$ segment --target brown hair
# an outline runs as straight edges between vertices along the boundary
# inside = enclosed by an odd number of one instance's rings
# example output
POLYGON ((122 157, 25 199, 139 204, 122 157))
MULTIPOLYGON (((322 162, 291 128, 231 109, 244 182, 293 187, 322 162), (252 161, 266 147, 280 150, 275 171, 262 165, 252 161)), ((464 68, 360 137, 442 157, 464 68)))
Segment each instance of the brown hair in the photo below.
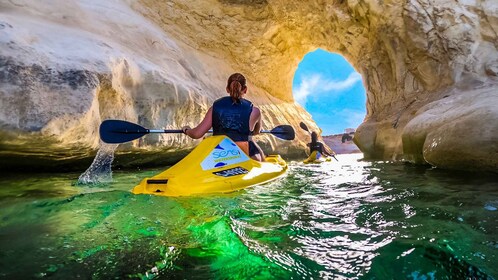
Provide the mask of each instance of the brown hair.
POLYGON ((233 101, 239 102, 242 94, 242 90, 246 89, 246 79, 242 74, 238 73, 234 73, 228 78, 227 85, 227 90, 229 93, 233 101))

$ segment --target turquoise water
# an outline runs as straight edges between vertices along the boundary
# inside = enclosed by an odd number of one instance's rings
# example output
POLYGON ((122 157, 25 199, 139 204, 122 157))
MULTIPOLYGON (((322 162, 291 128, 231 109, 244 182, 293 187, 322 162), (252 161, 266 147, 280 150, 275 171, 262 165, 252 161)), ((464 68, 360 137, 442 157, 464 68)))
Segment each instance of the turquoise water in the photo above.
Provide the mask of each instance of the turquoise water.
POLYGON ((498 177, 494 175, 447 171, 398 163, 357 161, 362 155, 339 155, 339 161, 318 165, 291 164, 286 176, 274 182, 231 194, 184 198, 172 198, 144 195, 133 195, 128 191, 143 178, 157 173, 160 169, 139 171, 113 171, 113 182, 96 186, 74 186, 80 173, 13 175, 1 175, 0 184, 0 279, 46 278, 55 279, 106 279, 139 278, 178 279, 495 279, 498 275, 498 177))

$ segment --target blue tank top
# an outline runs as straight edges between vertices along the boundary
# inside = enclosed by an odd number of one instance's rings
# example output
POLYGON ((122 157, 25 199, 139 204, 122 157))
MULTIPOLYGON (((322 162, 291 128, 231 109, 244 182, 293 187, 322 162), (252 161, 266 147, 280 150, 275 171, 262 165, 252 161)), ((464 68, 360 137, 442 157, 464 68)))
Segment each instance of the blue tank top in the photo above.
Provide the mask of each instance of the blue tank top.
POLYGON ((238 102, 234 102, 231 97, 227 96, 217 100, 213 103, 212 118, 213 135, 226 135, 234 141, 248 141, 250 133, 249 124, 250 116, 254 105, 249 100, 242 99, 238 102))

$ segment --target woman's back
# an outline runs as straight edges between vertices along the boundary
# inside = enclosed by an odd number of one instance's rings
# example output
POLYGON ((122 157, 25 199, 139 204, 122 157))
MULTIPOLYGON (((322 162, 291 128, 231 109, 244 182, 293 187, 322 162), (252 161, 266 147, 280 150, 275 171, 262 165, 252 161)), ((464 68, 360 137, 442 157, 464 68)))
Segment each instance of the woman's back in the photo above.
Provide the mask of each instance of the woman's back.
POLYGON ((212 108, 212 119, 213 135, 226 135, 234 141, 247 141, 251 132, 250 125, 250 119, 253 108, 252 104, 250 101, 243 99, 234 102, 231 97, 227 96, 228 97, 223 97, 215 101, 212 108))

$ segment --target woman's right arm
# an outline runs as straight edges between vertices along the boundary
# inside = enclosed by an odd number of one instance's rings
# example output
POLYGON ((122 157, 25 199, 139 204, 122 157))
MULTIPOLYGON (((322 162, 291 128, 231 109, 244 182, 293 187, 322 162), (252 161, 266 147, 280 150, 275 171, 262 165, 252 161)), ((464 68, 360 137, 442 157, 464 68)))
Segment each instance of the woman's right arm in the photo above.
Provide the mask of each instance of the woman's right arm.
POLYGON ((260 133, 262 125, 261 116, 261 112, 259 108, 255 107, 253 107, 253 111, 251 113, 249 123, 249 127, 252 132, 253 132, 252 135, 256 135, 260 133))

